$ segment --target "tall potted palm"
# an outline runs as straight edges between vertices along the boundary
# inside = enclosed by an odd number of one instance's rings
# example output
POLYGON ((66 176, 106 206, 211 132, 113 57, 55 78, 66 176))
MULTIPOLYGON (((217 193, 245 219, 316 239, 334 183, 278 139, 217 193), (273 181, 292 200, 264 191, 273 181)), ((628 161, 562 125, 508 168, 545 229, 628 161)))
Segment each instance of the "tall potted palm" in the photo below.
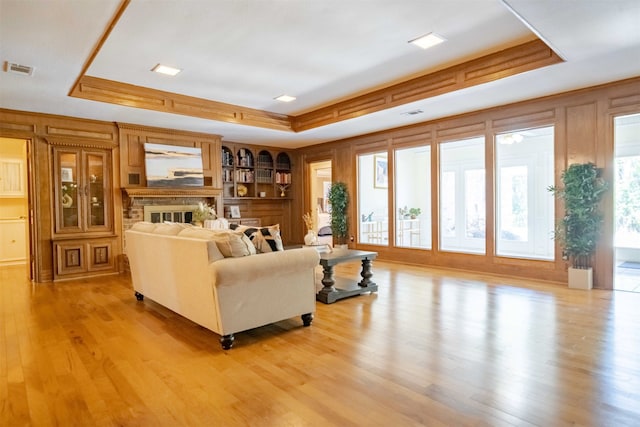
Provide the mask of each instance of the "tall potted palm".
POLYGON ((346 184, 342 182, 336 182, 331 185, 327 195, 331 211, 331 222, 332 236, 336 239, 335 243, 340 247, 344 247, 347 245, 348 235, 348 211, 349 197, 346 184))
POLYGON ((601 177, 601 172, 594 163, 571 164, 561 175, 563 187, 549 186, 549 191, 564 202, 565 214, 558 224, 554 233, 554 238, 559 241, 563 248, 563 256, 570 261, 569 274, 569 287, 587 289, 592 288, 592 262, 604 217, 597 207, 608 187, 608 183, 601 177))

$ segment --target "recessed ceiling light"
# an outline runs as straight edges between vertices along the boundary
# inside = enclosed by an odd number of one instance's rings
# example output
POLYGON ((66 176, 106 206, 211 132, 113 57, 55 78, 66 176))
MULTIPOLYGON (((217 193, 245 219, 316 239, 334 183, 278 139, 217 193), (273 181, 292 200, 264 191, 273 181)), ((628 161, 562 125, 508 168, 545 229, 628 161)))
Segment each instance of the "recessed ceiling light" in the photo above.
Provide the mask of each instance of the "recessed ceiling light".
POLYGON ((433 32, 417 38, 408 42, 411 43, 422 48, 422 49, 426 49, 435 46, 447 40, 441 36, 433 32))
POLYGON ((157 64, 156 66, 151 69, 151 71, 171 76, 174 76, 183 70, 160 64, 157 64))
POLYGON ((295 100, 297 98, 292 96, 286 95, 282 95, 275 98, 273 99, 283 102, 290 102, 295 100))

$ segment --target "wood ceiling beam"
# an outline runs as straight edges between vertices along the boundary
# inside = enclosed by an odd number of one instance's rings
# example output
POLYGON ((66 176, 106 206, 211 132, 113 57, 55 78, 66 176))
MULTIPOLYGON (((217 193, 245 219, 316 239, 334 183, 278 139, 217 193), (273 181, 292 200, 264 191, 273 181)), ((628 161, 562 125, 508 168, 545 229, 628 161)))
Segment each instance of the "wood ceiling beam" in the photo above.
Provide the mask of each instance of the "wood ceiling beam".
POLYGON ((554 51, 539 39, 532 41, 419 77, 356 97, 294 117, 293 130, 299 132, 376 112, 493 81, 561 62, 564 62, 554 51))
POLYGON ((369 114, 409 103, 497 80, 564 61, 541 40, 535 40, 517 46, 378 90, 297 116, 292 116, 163 91, 85 75, 81 75, 68 95, 79 98, 169 113, 178 114, 243 125, 286 131, 300 132, 369 114))
POLYGON ((292 131, 291 120, 289 116, 235 105, 148 88, 90 76, 83 76, 72 90, 70 96, 132 107, 158 111, 244 125, 260 127, 284 131, 292 131))

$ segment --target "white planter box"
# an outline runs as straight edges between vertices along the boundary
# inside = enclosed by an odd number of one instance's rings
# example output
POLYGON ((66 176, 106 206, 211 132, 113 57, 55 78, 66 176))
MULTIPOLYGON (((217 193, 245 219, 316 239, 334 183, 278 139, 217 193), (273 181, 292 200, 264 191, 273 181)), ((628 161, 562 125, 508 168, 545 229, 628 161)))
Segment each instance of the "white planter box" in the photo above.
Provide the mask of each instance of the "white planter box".
POLYGON ((592 289, 593 285, 593 279, 592 268, 585 269, 569 268, 568 271, 568 287, 576 289, 592 289))

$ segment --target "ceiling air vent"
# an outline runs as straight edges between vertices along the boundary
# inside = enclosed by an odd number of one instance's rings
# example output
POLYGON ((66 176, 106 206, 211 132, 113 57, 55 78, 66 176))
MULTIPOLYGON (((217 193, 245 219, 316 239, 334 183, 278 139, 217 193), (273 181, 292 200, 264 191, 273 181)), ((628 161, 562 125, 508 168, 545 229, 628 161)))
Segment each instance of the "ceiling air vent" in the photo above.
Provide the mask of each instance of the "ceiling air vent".
POLYGON ((32 76, 33 72, 34 72, 35 68, 30 66, 18 64, 17 63, 7 62, 6 65, 5 71, 17 74, 29 76, 32 76))

